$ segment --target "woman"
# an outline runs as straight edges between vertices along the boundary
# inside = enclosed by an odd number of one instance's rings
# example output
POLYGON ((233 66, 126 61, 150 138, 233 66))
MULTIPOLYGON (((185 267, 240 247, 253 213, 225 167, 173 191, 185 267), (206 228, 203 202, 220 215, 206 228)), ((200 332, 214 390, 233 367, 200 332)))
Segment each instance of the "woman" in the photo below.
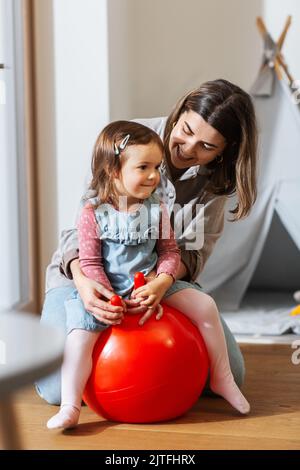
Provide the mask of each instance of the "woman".
MULTIPOLYGON (((256 198, 256 157, 257 135, 254 109, 249 95, 238 87, 224 80, 215 80, 204 84, 181 99, 167 118, 157 118, 138 121, 156 131, 164 141, 165 158, 161 171, 161 181, 157 191, 159 195, 169 207, 172 223, 181 252, 180 268, 177 273, 176 291, 187 286, 187 282, 196 290, 202 291, 200 285, 195 283, 223 230, 225 205, 227 198, 236 192, 238 203, 233 212, 232 222, 248 215, 256 198), (192 216, 190 222, 182 229, 181 221, 187 204, 192 216), (200 203, 204 208, 204 238, 197 236, 203 220, 203 210, 198 211, 200 203)), ((72 308, 72 302, 66 300, 74 290, 74 283, 87 310, 103 322, 109 325, 122 307, 114 307, 99 298, 99 294, 109 300, 112 294, 109 290, 84 276, 79 267, 77 231, 74 229, 62 232, 59 248, 47 269, 46 284, 46 293, 41 322, 66 329, 66 309, 72 308)), ((222 319, 232 371, 236 382, 240 387, 244 379, 244 365, 242 356, 233 336, 222 319)), ((37 385, 38 393, 50 404, 60 404, 60 371, 39 381, 37 385)), ((131 313, 144 313, 144 319, 148 318, 153 312, 140 306, 136 307, 133 300, 127 300, 127 310, 131 313)))

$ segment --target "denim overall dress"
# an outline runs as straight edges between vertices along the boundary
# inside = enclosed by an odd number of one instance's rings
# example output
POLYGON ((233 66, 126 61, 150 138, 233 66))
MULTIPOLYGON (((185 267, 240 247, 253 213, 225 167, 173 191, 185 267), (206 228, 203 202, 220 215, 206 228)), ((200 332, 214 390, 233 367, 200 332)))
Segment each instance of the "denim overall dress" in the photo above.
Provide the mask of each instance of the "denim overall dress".
MULTIPOLYGON (((155 247, 159 234, 159 225, 161 213, 159 197, 154 193, 133 213, 117 211, 111 204, 102 204, 94 211, 99 230, 99 236, 101 240, 102 255, 104 270, 113 288, 115 293, 125 298, 129 298, 134 285, 134 273, 143 272, 146 276, 156 267, 158 257, 155 247)), ((100 331, 109 327, 98 320, 86 310, 76 288, 65 301, 67 325, 67 334, 74 329, 83 329, 91 331, 100 331)), ((97 198, 92 198, 87 201, 95 204, 97 198)))

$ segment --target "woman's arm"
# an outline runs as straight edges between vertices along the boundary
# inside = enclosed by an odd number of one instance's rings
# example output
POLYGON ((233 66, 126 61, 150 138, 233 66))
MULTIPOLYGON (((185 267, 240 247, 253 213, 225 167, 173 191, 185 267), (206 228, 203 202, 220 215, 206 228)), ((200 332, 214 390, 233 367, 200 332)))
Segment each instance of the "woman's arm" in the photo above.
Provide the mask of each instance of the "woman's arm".
POLYGON ((79 258, 78 238, 77 233, 77 229, 70 229, 62 232, 60 238, 60 248, 61 258, 59 266, 59 269, 62 274, 69 279, 73 280, 73 276, 71 268, 71 263, 75 260, 79 258))
MULTIPOLYGON (((220 196, 218 197, 214 197, 205 203, 203 212, 198 214, 198 217, 204 219, 203 228, 204 228, 203 241, 203 246, 199 249, 186 249, 186 245, 184 240, 178 240, 181 252, 181 262, 183 265, 182 272, 186 271, 186 279, 195 281, 203 270, 206 263, 223 231, 224 225, 225 204, 227 200, 227 196, 220 196)), ((194 226, 198 227, 202 226, 200 222, 196 223, 194 218, 193 222, 194 226)))

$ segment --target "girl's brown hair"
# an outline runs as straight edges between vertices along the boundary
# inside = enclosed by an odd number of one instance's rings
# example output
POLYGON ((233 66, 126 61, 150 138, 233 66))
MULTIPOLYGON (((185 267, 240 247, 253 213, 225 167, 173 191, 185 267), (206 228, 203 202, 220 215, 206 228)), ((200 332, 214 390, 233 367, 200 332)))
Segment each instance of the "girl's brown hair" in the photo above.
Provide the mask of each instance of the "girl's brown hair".
POLYGON ((114 176, 120 172, 121 168, 120 155, 115 155, 115 143, 118 147, 123 139, 129 134, 130 136, 125 149, 120 153, 129 159, 128 151, 131 145, 146 145, 150 143, 154 143, 158 145, 162 152, 164 152, 163 144, 159 136, 151 129, 141 124, 130 121, 116 121, 109 124, 102 130, 97 139, 93 150, 91 170, 92 168, 92 180, 89 188, 99 199, 99 203, 106 203, 117 204, 118 198, 118 194, 114 184, 114 176))
POLYGON ((233 221, 238 220, 248 215, 257 197, 256 176, 257 152, 257 128, 254 107, 250 96, 240 88, 225 80, 221 79, 204 83, 200 87, 184 96, 177 104, 168 118, 165 129, 164 138, 165 153, 169 156, 169 140, 173 128, 182 113, 192 110, 196 112, 209 124, 221 133, 226 140, 227 145, 223 153, 222 163, 215 160, 206 166, 211 172, 206 190, 217 195, 231 195, 236 192, 239 204, 230 212, 234 214, 233 221))

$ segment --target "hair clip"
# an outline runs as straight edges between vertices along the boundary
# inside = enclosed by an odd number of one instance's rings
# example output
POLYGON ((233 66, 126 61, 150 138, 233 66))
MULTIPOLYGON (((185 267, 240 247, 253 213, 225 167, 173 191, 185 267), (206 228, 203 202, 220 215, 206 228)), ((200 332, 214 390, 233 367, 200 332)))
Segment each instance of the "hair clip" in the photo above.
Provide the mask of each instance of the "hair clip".
POLYGON ((130 136, 130 134, 127 134, 125 138, 123 139, 118 147, 116 143, 114 143, 114 152, 116 156, 119 156, 122 150, 124 150, 129 140, 130 136))

